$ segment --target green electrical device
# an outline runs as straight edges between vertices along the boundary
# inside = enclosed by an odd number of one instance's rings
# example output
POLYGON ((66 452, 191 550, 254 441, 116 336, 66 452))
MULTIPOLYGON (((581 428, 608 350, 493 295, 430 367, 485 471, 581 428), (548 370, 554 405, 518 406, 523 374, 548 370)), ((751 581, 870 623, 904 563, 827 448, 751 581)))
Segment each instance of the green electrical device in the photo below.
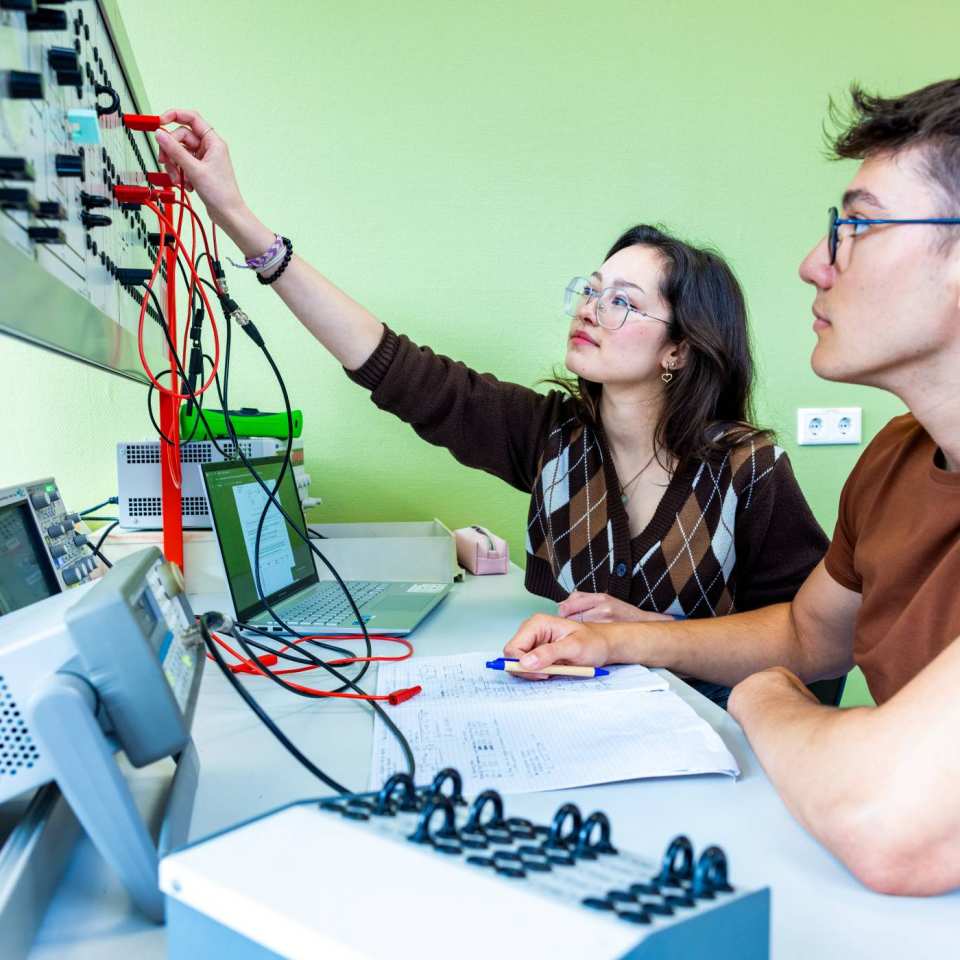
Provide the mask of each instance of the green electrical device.
MULTIPOLYGON (((286 439, 288 426, 286 412, 262 412, 253 408, 244 408, 229 412, 230 421, 234 431, 238 437, 268 437, 286 439)), ((222 410, 204 410, 203 415, 210 429, 209 433, 203 421, 198 422, 199 416, 196 408, 188 415, 185 406, 180 411, 180 429, 181 437, 199 441, 209 439, 211 435, 216 439, 229 438, 230 434, 226 425, 226 418, 222 410), (195 427, 197 431, 191 435, 195 427)), ((292 410, 293 432, 294 439, 302 435, 303 420, 302 410, 292 410)))

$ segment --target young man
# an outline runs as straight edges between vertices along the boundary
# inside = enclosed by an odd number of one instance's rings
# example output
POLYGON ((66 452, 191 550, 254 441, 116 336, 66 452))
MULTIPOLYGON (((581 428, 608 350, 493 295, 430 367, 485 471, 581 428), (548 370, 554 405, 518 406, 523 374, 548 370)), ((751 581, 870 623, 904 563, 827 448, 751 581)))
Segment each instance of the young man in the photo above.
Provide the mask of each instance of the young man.
MULTIPOLYGON (((531 671, 556 662, 594 665, 639 662, 735 687, 728 706, 791 812, 867 885, 880 892, 926 896, 960 887, 960 641, 960 470, 960 79, 887 100, 853 89, 854 120, 835 142, 836 156, 863 160, 827 233, 800 266, 801 279, 815 287, 813 368, 824 379, 876 386, 900 397, 911 412, 890 422, 868 446, 843 489, 833 545, 792 602, 723 618, 693 622, 596 624, 539 615, 526 622, 505 649, 531 671), (854 664, 861 666, 878 707, 843 711, 819 705, 802 683, 843 674, 854 664)), ((564 613, 576 616, 576 605, 568 603, 564 613)))

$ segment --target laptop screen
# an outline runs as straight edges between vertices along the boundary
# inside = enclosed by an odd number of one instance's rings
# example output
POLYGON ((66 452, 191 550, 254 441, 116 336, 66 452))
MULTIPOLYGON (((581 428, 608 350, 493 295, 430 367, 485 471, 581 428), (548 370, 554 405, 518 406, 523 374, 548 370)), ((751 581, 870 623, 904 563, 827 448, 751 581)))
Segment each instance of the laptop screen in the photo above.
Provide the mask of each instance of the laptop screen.
MULTIPOLYGON (((243 464, 237 461, 203 464, 202 469, 210 511, 219 542, 226 574, 238 620, 244 622, 266 609, 258 594, 253 569, 256 533, 260 516, 267 501, 267 495, 243 464)), ((259 556, 260 579, 264 594, 271 605, 279 602, 318 580, 310 548, 297 533, 293 531, 274 504, 270 504, 262 529, 259 556)), ((286 472, 277 497, 287 514, 304 530, 304 518, 291 466, 286 472)), ((249 460, 267 486, 272 490, 284 459, 278 456, 249 460)))

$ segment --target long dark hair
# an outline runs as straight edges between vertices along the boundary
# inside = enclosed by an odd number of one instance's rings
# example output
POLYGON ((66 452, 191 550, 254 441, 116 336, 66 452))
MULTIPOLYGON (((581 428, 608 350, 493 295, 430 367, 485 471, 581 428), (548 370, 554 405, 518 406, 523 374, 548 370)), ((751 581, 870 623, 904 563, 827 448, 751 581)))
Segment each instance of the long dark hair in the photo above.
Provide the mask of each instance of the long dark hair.
MULTIPOLYGON (((636 245, 654 248, 662 255, 665 266, 660 292, 672 310, 668 335, 674 343, 688 343, 687 359, 665 391, 665 402, 654 433, 655 452, 667 451, 680 468, 692 458, 707 459, 753 437, 769 433, 754 426, 752 401, 753 365, 747 327, 747 312, 742 290, 731 268, 716 252, 687 244, 657 227, 640 224, 625 231, 608 251, 604 261, 622 249, 636 245)), ((561 387, 576 400, 583 416, 598 421, 602 384, 557 373, 546 382, 561 387)))

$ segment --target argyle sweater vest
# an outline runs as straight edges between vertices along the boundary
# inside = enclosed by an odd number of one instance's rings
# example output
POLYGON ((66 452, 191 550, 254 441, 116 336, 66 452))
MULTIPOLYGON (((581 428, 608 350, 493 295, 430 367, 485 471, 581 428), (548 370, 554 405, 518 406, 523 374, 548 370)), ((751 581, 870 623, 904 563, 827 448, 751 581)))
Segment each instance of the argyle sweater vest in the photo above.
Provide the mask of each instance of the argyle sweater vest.
POLYGON ((474 371, 387 329, 373 356, 347 376, 371 390, 373 402, 411 424, 421 438, 445 447, 463 464, 484 470, 531 494, 526 533, 526 586, 531 592, 560 601, 576 590, 605 593, 646 610, 693 618, 717 616, 791 599, 826 550, 827 540, 800 492, 785 453, 765 437, 746 442, 708 460, 691 460, 674 474, 649 525, 632 538, 614 464, 601 426, 582 415, 576 402, 556 390, 545 394, 474 371))
POLYGON ((699 462, 673 479, 648 527, 631 541, 625 507, 617 496, 609 493, 619 489, 612 461, 600 430, 574 416, 553 428, 545 444, 531 500, 526 542, 528 578, 532 591, 561 599, 574 591, 603 592, 625 599, 642 609, 686 618, 725 615, 737 610, 737 555, 735 530, 752 506, 753 494, 771 475, 784 451, 770 442, 752 441, 731 449, 711 462, 699 462))

